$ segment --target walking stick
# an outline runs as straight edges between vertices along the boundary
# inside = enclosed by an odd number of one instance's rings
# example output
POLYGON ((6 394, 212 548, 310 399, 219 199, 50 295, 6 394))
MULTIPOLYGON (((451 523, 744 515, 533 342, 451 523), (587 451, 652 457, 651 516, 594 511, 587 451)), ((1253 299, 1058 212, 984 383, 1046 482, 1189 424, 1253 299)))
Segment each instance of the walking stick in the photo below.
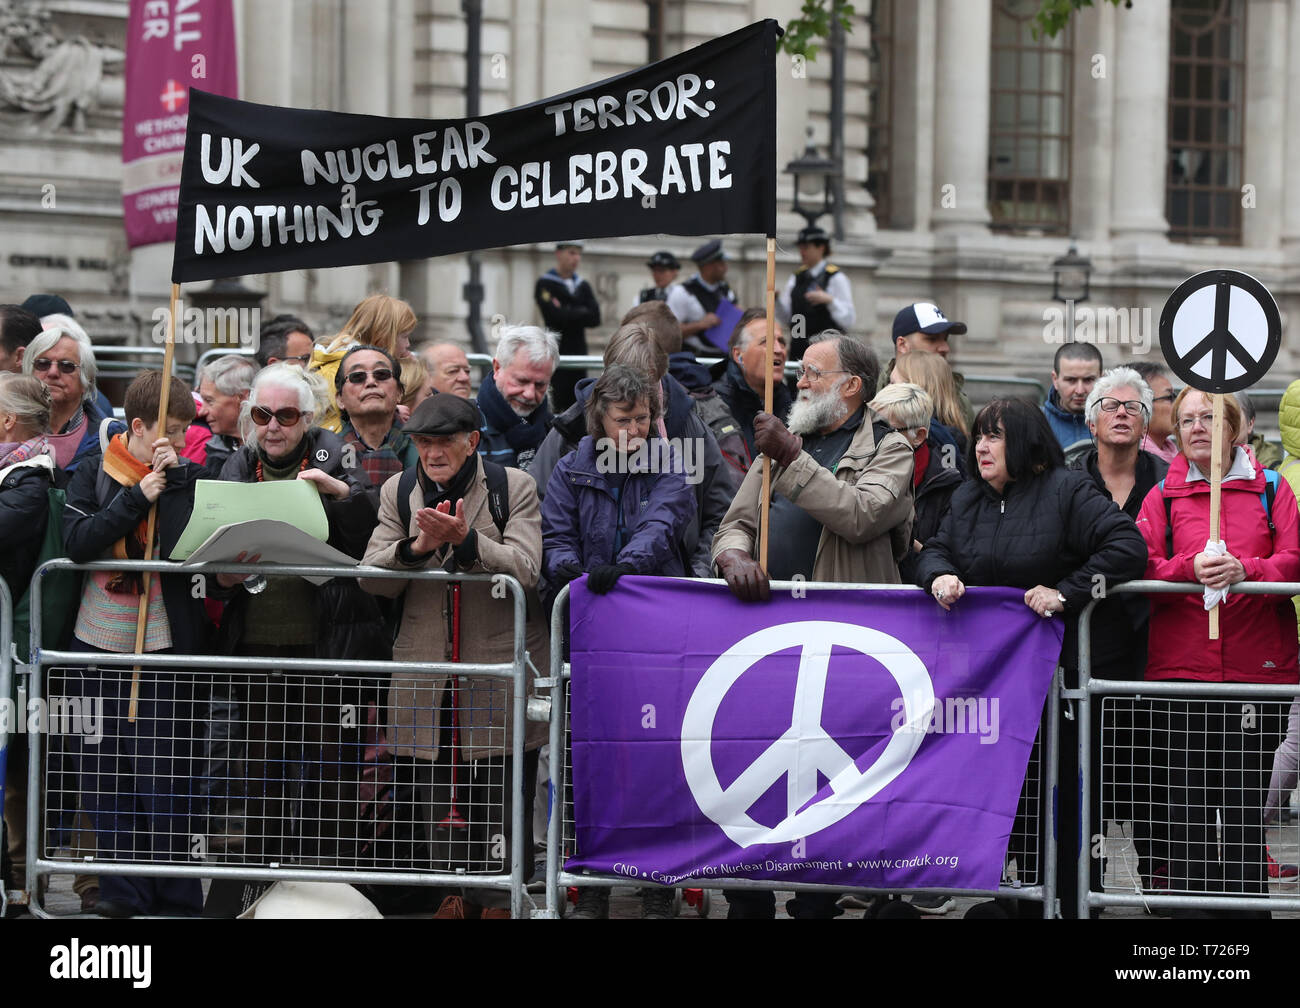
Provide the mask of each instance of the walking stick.
MULTIPOLYGON (((452 675, 451 682, 452 720, 451 725, 451 799, 448 815, 437 825, 442 828, 464 829, 468 827, 468 823, 461 814, 457 806, 457 768, 459 741, 459 676, 452 675)), ((451 661, 456 664, 460 662, 461 594, 461 583, 453 582, 451 586, 451 620, 452 648, 451 661)))
MULTIPOLYGON (((773 409, 773 381, 775 326, 775 239, 770 236, 767 241, 766 293, 766 344, 764 390, 764 411, 770 414, 773 409)), ((763 572, 767 574, 771 472, 771 459, 764 453, 762 460, 762 480, 760 498, 758 563, 763 572)))

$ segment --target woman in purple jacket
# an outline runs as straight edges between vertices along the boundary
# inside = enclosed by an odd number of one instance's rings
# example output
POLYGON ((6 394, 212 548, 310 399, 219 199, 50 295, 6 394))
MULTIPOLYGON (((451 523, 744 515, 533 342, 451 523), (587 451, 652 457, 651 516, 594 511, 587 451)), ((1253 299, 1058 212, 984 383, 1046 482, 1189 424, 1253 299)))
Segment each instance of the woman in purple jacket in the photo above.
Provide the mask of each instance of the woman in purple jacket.
POLYGON ((586 407, 588 435, 557 465, 550 478, 542 510, 543 572, 552 593, 583 573, 589 574, 587 588, 601 595, 611 590, 623 574, 689 576, 690 568, 682 542, 684 530, 695 517, 695 502, 679 450, 661 436, 660 405, 657 386, 629 367, 614 364, 596 381, 586 407))
MULTIPOLYGON (((587 434, 572 453, 559 461, 551 475, 542 507, 543 570, 551 595, 584 572, 588 574, 587 587, 598 595, 610 591, 623 574, 690 576, 691 568, 681 537, 695 518, 695 495, 687 481, 681 452, 663 437, 658 385, 625 365, 611 365, 596 382, 586 403, 587 434)), ((573 918, 608 918, 609 888, 582 888, 573 918)), ((642 890, 642 918, 671 918, 673 889, 655 886, 642 890)))

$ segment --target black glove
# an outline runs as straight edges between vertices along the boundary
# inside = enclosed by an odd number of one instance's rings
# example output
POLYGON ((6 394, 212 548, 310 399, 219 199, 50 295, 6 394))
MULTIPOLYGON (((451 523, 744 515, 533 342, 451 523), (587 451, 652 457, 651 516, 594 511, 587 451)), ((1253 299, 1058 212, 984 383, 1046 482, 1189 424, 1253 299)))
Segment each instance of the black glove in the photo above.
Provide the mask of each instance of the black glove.
POLYGON ((603 595, 612 590, 622 575, 636 573, 634 566, 624 563, 618 564, 598 565, 589 574, 587 585, 588 589, 596 594, 603 595))
POLYGON ((556 566, 549 580, 550 584, 557 593, 565 585, 569 583, 584 573, 580 564, 570 562, 560 564, 556 566))
POLYGON ((741 549, 728 549, 719 554, 715 562, 727 583, 734 596, 743 601, 768 601, 770 597, 770 586, 769 579, 757 562, 741 549))

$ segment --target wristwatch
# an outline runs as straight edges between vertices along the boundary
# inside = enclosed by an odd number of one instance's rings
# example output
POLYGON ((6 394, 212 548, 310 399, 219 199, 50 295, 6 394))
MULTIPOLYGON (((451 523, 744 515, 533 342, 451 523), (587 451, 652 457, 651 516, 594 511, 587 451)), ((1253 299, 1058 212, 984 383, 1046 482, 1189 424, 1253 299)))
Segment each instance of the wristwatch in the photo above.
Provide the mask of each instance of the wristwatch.
POLYGON ((1063 593, 1059 591, 1057 593, 1057 600, 1060 602, 1063 612, 1067 604, 1067 600, 1063 593))

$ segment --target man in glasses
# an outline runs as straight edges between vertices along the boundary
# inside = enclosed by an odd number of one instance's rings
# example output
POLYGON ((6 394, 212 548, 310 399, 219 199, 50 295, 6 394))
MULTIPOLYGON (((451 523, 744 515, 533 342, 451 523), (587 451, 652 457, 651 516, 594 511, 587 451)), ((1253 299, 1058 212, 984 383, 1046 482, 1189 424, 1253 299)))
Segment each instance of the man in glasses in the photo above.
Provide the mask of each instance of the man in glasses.
POLYGON ((398 366, 392 357, 379 347, 358 345, 345 354, 335 375, 336 396, 343 422, 341 433, 345 456, 351 453, 356 457, 353 464, 364 472, 367 492, 378 509, 380 488, 387 479, 416 464, 419 455, 410 438, 402 431, 397 414, 397 406, 404 391, 398 366))
POLYGON ((478 451, 487 459, 500 465, 528 471, 551 426, 552 414, 547 394, 560 357, 560 344, 555 333, 537 326, 502 326, 494 355, 491 376, 485 376, 475 401, 484 419, 478 451))
POLYGON ((310 362, 314 341, 313 333, 306 323, 292 315, 282 314, 263 324, 260 331, 258 348, 255 356, 260 368, 281 361, 305 368, 310 362))
POLYGON ((1153 391, 1153 401, 1147 431, 1140 445, 1141 449, 1156 455, 1170 464, 1179 453, 1174 430, 1173 404, 1175 397, 1175 391, 1164 364, 1157 362, 1135 362, 1132 367, 1153 391))
MULTIPOLYGON (((787 427, 771 414, 759 413, 754 420, 756 449, 770 458, 773 499, 770 512, 768 569, 765 574, 756 559, 763 464, 756 458, 714 538, 711 557, 733 594, 745 602, 766 601, 770 596, 769 579, 851 583, 900 583, 898 564, 911 548, 913 450, 908 440, 865 404, 877 387, 879 364, 872 350, 859 340, 837 334, 815 338, 804 354, 798 400, 791 410, 787 427)), ((776 913, 772 893, 729 891, 730 917, 771 917, 776 913)), ((786 906, 794 917, 837 917, 834 893, 802 893, 786 906)))
POLYGON ((1102 372, 1103 365, 1100 351, 1091 343, 1066 343, 1059 347, 1055 355, 1051 374, 1052 388, 1042 409, 1069 462, 1075 454, 1070 448, 1093 439, 1084 413, 1088 398, 1102 372))

